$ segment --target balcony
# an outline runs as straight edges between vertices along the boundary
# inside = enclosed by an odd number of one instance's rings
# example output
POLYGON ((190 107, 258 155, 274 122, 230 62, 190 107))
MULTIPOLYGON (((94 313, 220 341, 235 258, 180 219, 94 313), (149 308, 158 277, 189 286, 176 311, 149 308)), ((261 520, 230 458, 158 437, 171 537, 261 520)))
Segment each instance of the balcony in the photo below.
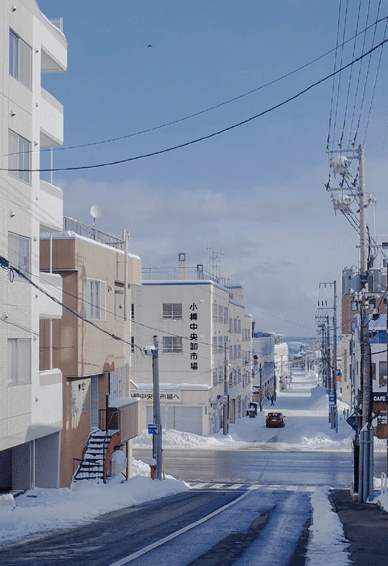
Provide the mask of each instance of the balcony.
POLYGON ((64 132, 63 107, 52 95, 42 88, 41 90, 40 111, 40 146, 43 147, 60 146, 63 144, 64 132))
POLYGON ((39 199, 36 203, 36 209, 41 232, 62 231, 63 221, 63 191, 59 188, 42 180, 40 182, 40 192, 39 199))
MULTIPOLYGON (((62 303, 63 297, 63 284, 62 277, 57 274, 40 272, 40 279, 39 286, 50 295, 62 303)), ((62 306, 54 301, 43 292, 37 291, 39 303, 39 315, 40 319, 58 319, 62 318, 62 306)))
POLYGON ((63 417, 62 374, 60 369, 56 368, 51 370, 39 371, 39 386, 36 390, 33 411, 33 423, 42 427, 53 427, 61 429, 63 417))

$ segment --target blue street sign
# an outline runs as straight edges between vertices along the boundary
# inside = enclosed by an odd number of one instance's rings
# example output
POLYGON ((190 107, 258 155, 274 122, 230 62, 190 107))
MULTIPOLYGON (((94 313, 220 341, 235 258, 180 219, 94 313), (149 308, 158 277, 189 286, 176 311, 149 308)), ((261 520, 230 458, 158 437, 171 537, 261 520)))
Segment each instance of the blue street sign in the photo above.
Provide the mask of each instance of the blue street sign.
POLYGON ((151 434, 157 434, 158 430, 158 426, 155 424, 148 424, 148 433, 151 434))
POLYGON ((335 397, 334 392, 330 392, 329 395, 329 403, 330 405, 334 405, 335 403, 335 397))

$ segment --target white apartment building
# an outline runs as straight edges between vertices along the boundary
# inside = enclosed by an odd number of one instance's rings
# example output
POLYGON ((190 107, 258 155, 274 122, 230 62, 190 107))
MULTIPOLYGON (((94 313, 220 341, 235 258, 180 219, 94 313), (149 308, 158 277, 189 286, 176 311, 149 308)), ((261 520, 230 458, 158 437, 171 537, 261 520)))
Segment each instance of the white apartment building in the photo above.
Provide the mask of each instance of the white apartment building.
POLYGON ((275 354, 274 345, 274 333, 256 332, 252 339, 252 346, 253 354, 258 356, 258 363, 254 369, 252 384, 253 390, 256 393, 261 390, 264 399, 269 399, 275 392, 275 365, 274 358, 275 354))
MULTIPOLYGON (((223 405, 227 400, 224 394, 228 388, 229 400, 229 422, 245 415, 251 398, 252 350, 251 316, 245 314, 243 300, 243 287, 239 285, 226 286, 205 277, 202 271, 198 271, 198 280, 186 280, 186 273, 180 262, 180 280, 143 280, 143 286, 138 288, 132 312, 135 344, 143 348, 154 343, 154 335, 159 339, 159 375, 161 386, 161 410, 163 427, 192 432, 205 435, 218 431, 222 427, 223 405)), ((134 352, 131 376, 134 383, 130 394, 143 400, 143 428, 153 422, 152 395, 152 365, 150 357, 142 355, 137 347, 134 352)))
POLYGON ((287 380, 289 377, 289 354, 288 345, 285 338, 285 335, 281 334, 275 334, 274 341, 274 350, 275 356, 274 360, 275 364, 275 379, 276 381, 275 386, 277 393, 282 389, 287 387, 287 380))
MULTIPOLYGON (((39 273, 39 233, 62 230, 63 204, 62 191, 51 182, 45 182, 40 177, 41 150, 63 144, 63 107, 55 98, 41 87, 41 73, 66 71, 67 62, 67 42, 61 30, 61 21, 51 22, 41 13, 35 0, 3 0, 0 4, 0 195, 2 203, 0 209, 0 255, 37 285, 58 298, 62 299, 62 280, 59 275, 39 273)), ((52 366, 46 371, 39 372, 39 320, 62 317, 62 308, 18 274, 2 271, 0 283, 0 490, 31 488, 35 486, 56 487, 59 481, 59 464, 60 432, 62 428, 62 376, 60 371, 52 366)))

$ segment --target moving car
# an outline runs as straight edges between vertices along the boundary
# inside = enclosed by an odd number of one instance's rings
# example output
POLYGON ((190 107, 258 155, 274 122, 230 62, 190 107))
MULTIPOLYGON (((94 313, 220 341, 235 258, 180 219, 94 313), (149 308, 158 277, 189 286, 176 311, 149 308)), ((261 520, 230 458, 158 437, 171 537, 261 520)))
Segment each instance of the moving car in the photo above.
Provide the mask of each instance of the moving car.
POLYGON ((285 426, 284 417, 283 413, 279 412, 271 412, 267 414, 266 419, 266 427, 283 427, 285 426))

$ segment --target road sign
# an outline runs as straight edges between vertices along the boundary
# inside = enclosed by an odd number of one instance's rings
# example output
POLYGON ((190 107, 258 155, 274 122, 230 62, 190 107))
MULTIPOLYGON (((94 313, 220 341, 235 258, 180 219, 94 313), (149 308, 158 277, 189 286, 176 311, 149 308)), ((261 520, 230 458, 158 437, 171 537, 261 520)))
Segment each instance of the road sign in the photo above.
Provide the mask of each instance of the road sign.
POLYGON ((255 373, 259 371, 259 366, 257 365, 255 365, 253 366, 255 373))
POLYGON ((157 434, 158 430, 158 426, 155 424, 148 424, 148 433, 151 434, 157 434))
POLYGON ((329 395, 329 403, 330 405, 334 405, 335 403, 335 397, 334 392, 330 392, 329 395))

